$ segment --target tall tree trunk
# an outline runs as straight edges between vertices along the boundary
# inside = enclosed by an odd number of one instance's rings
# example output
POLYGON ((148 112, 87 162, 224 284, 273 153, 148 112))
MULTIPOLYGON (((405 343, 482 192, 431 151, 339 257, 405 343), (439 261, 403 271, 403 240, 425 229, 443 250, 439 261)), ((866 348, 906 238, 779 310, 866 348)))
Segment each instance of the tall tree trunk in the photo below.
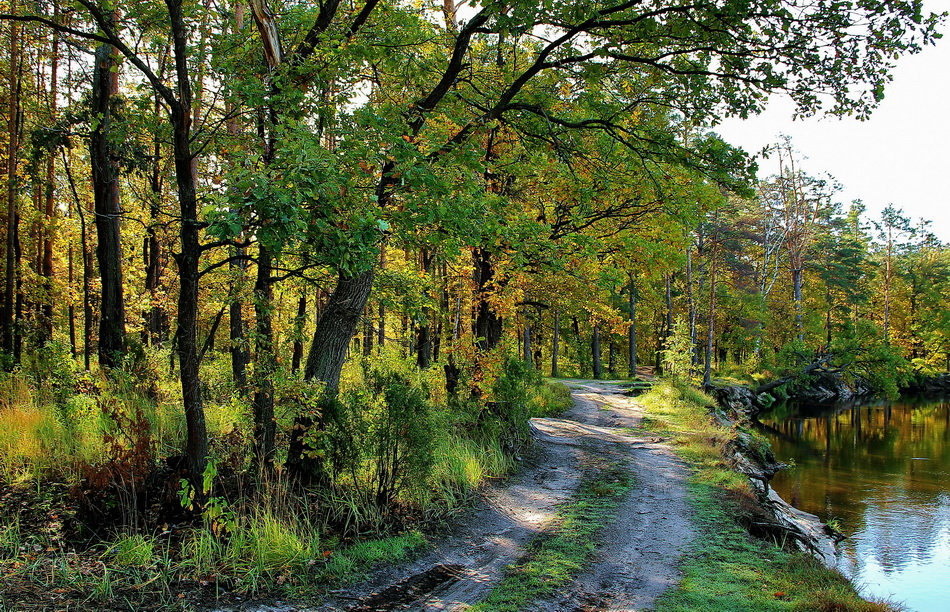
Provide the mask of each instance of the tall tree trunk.
POLYGON ((303 355, 303 350, 304 332, 307 320, 307 302, 306 291, 302 290, 301 294, 298 299, 297 310, 294 322, 294 329, 291 370, 294 374, 299 370, 303 355))
POLYGON ((616 346, 615 342, 611 339, 608 345, 608 372, 611 377, 616 377, 616 346))
POLYGON ((125 322, 120 224, 121 206, 120 202, 118 168, 110 141, 113 97, 118 93, 118 64, 115 57, 116 50, 111 45, 103 44, 96 49, 93 81, 92 112, 99 120, 91 135, 90 154, 92 169, 95 215, 94 220, 97 232, 96 252, 101 282, 100 316, 98 353, 100 365, 109 368, 119 365, 125 352, 125 322))
POLYGON ((273 265, 272 254, 262 244, 259 249, 256 281, 254 290, 256 323, 255 344, 256 357, 254 370, 255 390, 253 403, 254 409, 255 455, 259 465, 264 466, 272 465, 275 448, 276 423, 274 417, 274 385, 273 381, 277 366, 274 352, 272 316, 273 303, 272 294, 272 275, 273 265))
MULTIPOLYGON (((432 331, 434 314, 432 308, 427 306, 423 308, 422 320, 418 325, 416 331, 416 351, 417 365, 422 369, 426 368, 431 364, 432 350, 432 331)), ((427 283, 431 282, 431 274, 434 261, 434 254, 428 249, 422 248, 419 253, 421 270, 425 273, 427 283)), ((423 299, 427 304, 431 297, 427 288, 423 293, 423 299)))
POLYGON ((560 338, 559 319, 559 311, 555 308, 553 315, 552 345, 551 368, 551 377, 555 378, 559 377, 558 358, 559 360, 559 342, 560 338))
POLYGON ((628 296, 628 309, 630 325, 628 329, 628 373, 631 378, 635 378, 637 375, 638 362, 637 364, 637 340, 636 319, 637 289, 633 273, 629 273, 628 296))
MULTIPOLYGON (((658 355, 662 355, 662 351, 668 348, 670 344, 672 333, 673 310, 672 293, 672 275, 668 273, 664 276, 665 294, 665 309, 663 338, 658 351, 658 355)), ((662 358, 657 358, 657 364, 661 372, 663 362, 662 358)))
MULTIPOLYGON (((250 359, 245 330, 241 292, 243 287, 247 262, 243 257, 245 253, 243 247, 234 247, 232 254, 233 259, 229 265, 231 273, 231 300, 229 306, 229 348, 231 359, 232 377, 236 388, 241 395, 248 395, 247 366, 250 359)), ((236 140, 241 133, 241 123, 238 117, 235 101, 229 100, 225 106, 229 116, 226 122, 226 129, 229 136, 236 140)), ((232 33, 238 37, 244 27, 245 0, 233 0, 233 10, 232 33)))
POLYGON ((802 309, 803 309, 802 298, 802 279, 803 271, 800 259, 796 261, 792 270, 793 290, 793 294, 795 314, 794 318, 795 320, 796 337, 800 342, 804 340, 802 309))
POLYGON ((692 254, 692 248, 688 245, 686 253, 687 292, 688 308, 688 314, 690 358, 691 374, 698 362, 696 347, 697 345, 697 310, 694 296, 692 254))
MULTIPOLYGON (((9 69, 7 118, 6 209, 5 266, 3 304, 0 310, 0 330, 2 330, 2 350, 11 356, 14 352, 14 338, 15 330, 14 311, 16 264, 15 257, 16 248, 15 244, 18 219, 18 166, 21 108, 21 86, 22 54, 19 23, 11 21, 10 26, 8 71, 9 69)), ((11 12, 15 12, 16 1, 11 3, 11 12)))
POLYGON ((887 231, 887 236, 885 266, 884 301, 884 340, 885 344, 890 344, 890 317, 891 295, 892 261, 893 242, 892 227, 888 222, 887 231))
MULTIPOLYGON (((239 294, 239 286, 243 283, 239 278, 232 286, 232 297, 229 306, 229 347, 231 358, 233 380, 236 388, 240 394, 246 395, 248 391, 247 366, 249 359, 243 314, 243 303, 239 294)), ((232 274, 243 276, 245 265, 243 261, 236 261, 231 264, 232 274)), ((242 254, 240 249, 236 249, 236 255, 242 254)))
MULTIPOLYGON (((85 206, 80 198, 70 163, 65 151, 63 151, 63 165, 80 223, 80 238, 82 269, 83 334, 83 349, 84 367, 87 372, 90 368, 91 347, 92 311, 90 293, 92 262, 92 255, 88 246, 87 230, 88 226, 85 217, 85 206)), ((75 333, 73 328, 70 333, 75 333)))
POLYGON ((208 442, 199 375, 199 353, 197 343, 198 302, 199 292, 199 263, 202 250, 200 244, 194 156, 191 150, 191 89, 186 28, 182 12, 182 0, 167 0, 174 51, 175 71, 178 88, 178 98, 170 109, 173 138, 176 183, 180 210, 180 235, 181 251, 176 257, 179 274, 178 325, 177 332, 179 367, 187 433, 186 454, 192 482, 199 485, 207 462, 208 442))
POLYGON ((21 362, 23 339, 24 313, 24 304, 25 298, 23 290, 22 257, 22 245, 19 233, 20 224, 19 211, 17 211, 13 229, 14 231, 14 249, 15 291, 14 336, 13 359, 15 364, 21 362))
MULTIPOLYGON (((143 248, 145 255, 145 288, 150 298, 150 305, 145 315, 145 335, 149 344, 161 344, 167 339, 168 327, 167 314, 159 302, 161 282, 161 269, 162 247, 157 230, 160 223, 159 215, 163 196, 163 183, 160 159, 162 154, 160 135, 156 133, 153 140, 153 164, 149 178, 150 201, 149 206, 150 219, 146 231, 143 248)), ((156 94, 154 105, 155 116, 158 117, 161 111, 160 98, 156 94)), ((165 60, 163 56, 161 62, 163 66, 165 60)), ((160 73, 164 71, 160 68, 160 73)))
MULTIPOLYGON (((385 305, 382 300, 379 300, 378 307, 377 332, 377 343, 381 350, 384 346, 386 341, 386 327, 385 323, 386 315, 386 310, 385 305)), ((382 271, 386 266, 386 247, 384 243, 380 247, 379 267, 382 271)))
POLYGON ((489 295, 493 290, 497 290, 497 282, 491 254, 483 248, 479 247, 473 251, 474 261, 474 272, 476 288, 476 313, 473 331, 477 348, 482 351, 489 351, 495 348, 501 340, 503 328, 503 319, 492 306, 489 300, 489 295))
POLYGON ((69 240, 67 250, 67 285, 69 288, 67 310, 68 329, 70 344, 71 356, 74 360, 78 352, 77 345, 76 327, 75 316, 75 306, 72 294, 75 281, 75 274, 74 251, 72 241, 69 240))
POLYGON ((591 346, 592 361, 593 377, 596 379, 602 379, 601 352, 601 344, 599 323, 595 322, 593 328, 591 346))
POLYGON ((364 311, 363 320, 362 354, 366 357, 372 356, 375 332, 370 314, 373 310, 369 303, 364 311))
POLYGON ((707 334, 704 358, 703 386, 708 387, 711 383, 711 369, 714 338, 715 305, 716 272, 715 251, 714 247, 709 264, 709 303, 707 321, 707 334))
MULTIPOLYGON (((52 149, 47 160, 44 220, 41 235, 41 260, 40 273, 42 277, 42 291, 37 343, 42 346, 52 338, 54 310, 53 303, 53 278, 54 274, 53 251, 55 232, 55 178, 55 154, 52 149)), ((55 125, 57 114, 59 47, 59 34, 53 30, 52 38, 49 98, 50 122, 55 125)), ((58 19, 58 2, 53 2, 53 21, 58 19)))
POLYGON ((524 359, 527 364, 533 368, 535 366, 532 353, 532 332, 531 321, 526 318, 526 319, 523 331, 523 345, 524 359))
MULTIPOLYGON (((375 268, 371 268, 362 273, 351 277, 340 274, 337 285, 319 316, 304 371, 305 380, 317 380, 325 383, 324 396, 331 402, 338 392, 340 375, 350 341, 353 338, 372 289, 375 268)), ((322 414, 316 420, 309 416, 296 416, 291 435, 287 460, 288 471, 295 477, 305 482, 324 477, 321 458, 315 455, 306 439, 310 430, 324 428, 326 415, 322 414)))

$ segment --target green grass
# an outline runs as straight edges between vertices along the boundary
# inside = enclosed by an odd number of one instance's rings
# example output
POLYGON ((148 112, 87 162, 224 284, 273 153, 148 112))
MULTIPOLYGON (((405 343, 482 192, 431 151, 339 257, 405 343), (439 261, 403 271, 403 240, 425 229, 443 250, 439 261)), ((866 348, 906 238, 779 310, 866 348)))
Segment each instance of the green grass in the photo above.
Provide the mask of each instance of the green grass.
POLYGON ((680 584, 660 598, 655 608, 657 612, 715 611, 728 610, 732 612, 799 611, 883 611, 892 609, 883 604, 864 601, 856 593, 849 581, 839 573, 827 569, 811 556, 800 552, 790 552, 762 541, 752 539, 734 519, 734 505, 724 500, 722 490, 695 477, 689 486, 699 533, 683 567, 684 576, 680 584))
POLYGON ((530 407, 530 417, 554 417, 559 415, 570 408, 572 404, 571 391, 565 384, 551 380, 543 382, 535 388, 529 399, 530 407))
POLYGON ((775 544, 752 538, 737 521, 743 503, 753 503, 754 494, 746 477, 732 470, 723 459, 723 446, 736 432, 714 424, 708 412, 713 403, 709 397, 694 389, 663 380, 639 399, 647 413, 647 429, 672 436, 674 449, 693 469, 689 491, 699 532, 682 566, 683 578, 679 585, 662 596, 656 603, 656 612, 708 612, 829 611, 871 612, 893 610, 889 605, 863 600, 845 577, 804 553, 786 550, 775 544))
POLYGON ((360 542, 333 552, 327 559, 325 564, 319 572, 318 577, 324 583, 338 584, 342 582, 350 582, 360 578, 371 568, 378 565, 403 561, 427 546, 428 542, 422 532, 412 530, 402 534, 384 538, 360 542))
POLYGON ((534 601, 552 594, 557 588, 570 582, 590 560, 596 549, 596 538, 602 527, 611 520, 624 497, 632 486, 632 477, 626 469, 615 465, 599 469, 584 478, 577 492, 569 500, 559 507, 555 524, 549 532, 538 537, 529 547, 524 557, 506 569, 505 577, 494 587, 485 600, 470 608, 474 612, 513 612, 525 609, 534 601))

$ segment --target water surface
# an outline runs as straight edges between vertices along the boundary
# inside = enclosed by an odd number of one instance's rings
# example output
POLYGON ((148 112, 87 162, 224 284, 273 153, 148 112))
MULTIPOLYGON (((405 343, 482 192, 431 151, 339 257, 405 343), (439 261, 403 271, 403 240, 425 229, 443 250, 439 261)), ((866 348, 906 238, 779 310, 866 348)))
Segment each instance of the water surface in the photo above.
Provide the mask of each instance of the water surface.
POLYGON ((851 536, 840 545, 844 565, 842 569, 858 583, 866 595, 892 599, 917 612, 950 611, 950 403, 946 401, 901 401, 842 407, 781 407, 760 418, 778 459, 796 464, 794 468, 777 474, 771 485, 790 503, 827 521, 835 521, 840 530, 851 536))

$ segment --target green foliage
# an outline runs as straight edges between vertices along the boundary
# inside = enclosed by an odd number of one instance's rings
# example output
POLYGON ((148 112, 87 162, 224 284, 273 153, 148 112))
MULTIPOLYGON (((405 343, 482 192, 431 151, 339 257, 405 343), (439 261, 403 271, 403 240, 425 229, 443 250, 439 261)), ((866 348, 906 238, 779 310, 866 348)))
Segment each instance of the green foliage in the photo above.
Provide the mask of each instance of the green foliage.
POLYGON ((570 388, 560 382, 543 382, 534 387, 529 403, 531 417, 556 417, 571 407, 573 402, 570 388))
POLYGON ((363 500, 385 510, 391 508, 403 493, 413 486, 427 481, 433 462, 433 443, 432 410, 427 391, 419 377, 410 375, 406 370, 400 371, 383 362, 367 361, 362 368, 362 386, 344 389, 338 399, 324 399, 321 408, 327 424, 323 438, 316 441, 331 464, 333 482, 342 488, 350 488, 363 500))
POLYGON ((82 377, 79 366, 72 356, 68 345, 61 342, 52 341, 32 352, 28 353, 22 364, 23 371, 31 380, 31 387, 36 390, 40 401, 47 401, 58 404, 64 403, 75 394, 77 384, 82 377))
POLYGON ((484 408, 480 416, 478 425, 489 436, 501 440, 503 447, 513 450, 524 443, 529 438, 528 421, 531 411, 532 393, 543 383, 540 373, 530 364, 514 357, 506 357, 502 363, 501 370, 493 385, 492 390, 495 401, 484 408))
POLYGON ((153 539, 141 534, 133 534, 114 541, 109 547, 103 557, 121 566, 127 566, 144 568, 150 566, 155 562, 156 554, 156 544, 153 539))
POLYGON ((668 339, 667 346, 662 350, 663 360, 663 372, 676 380, 686 381, 690 379, 692 367, 692 358, 694 349, 690 338, 688 325, 684 317, 678 317, 674 323, 672 332, 668 339))
POLYGON ((242 516, 229 537, 223 538, 209 529, 200 529, 190 535, 183 545, 182 568, 196 576, 226 577, 237 581, 241 591, 254 592, 272 588, 278 579, 306 575, 317 561, 322 559, 319 535, 315 527, 304 520, 295 520, 264 509, 242 516))

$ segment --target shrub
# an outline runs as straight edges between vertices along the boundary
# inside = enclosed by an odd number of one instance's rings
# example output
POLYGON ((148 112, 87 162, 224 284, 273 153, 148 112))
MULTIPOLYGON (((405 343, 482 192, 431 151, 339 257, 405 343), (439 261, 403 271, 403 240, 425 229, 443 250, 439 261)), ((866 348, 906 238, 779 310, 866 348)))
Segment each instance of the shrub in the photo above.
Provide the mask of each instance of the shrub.
POLYGON ((490 437, 499 439, 507 452, 513 452, 527 440, 529 435, 528 422, 530 415, 532 394, 543 382, 539 372, 528 363, 516 358, 510 357, 503 361, 501 371, 493 386, 493 394, 495 401, 486 405, 481 414, 480 426, 490 437))
POLYGON ((359 509, 361 505, 375 506, 384 516, 398 506, 402 495, 410 489, 427 483, 433 460, 433 440, 432 411, 427 392, 419 377, 413 376, 410 370, 399 371, 380 359, 366 362, 360 375, 364 384, 344 389, 337 399, 323 399, 318 409, 325 427, 309 445, 327 474, 323 477, 333 486, 334 505, 343 509, 337 519, 349 525, 357 525, 363 521, 353 519, 358 515, 377 516, 377 511, 359 509))

